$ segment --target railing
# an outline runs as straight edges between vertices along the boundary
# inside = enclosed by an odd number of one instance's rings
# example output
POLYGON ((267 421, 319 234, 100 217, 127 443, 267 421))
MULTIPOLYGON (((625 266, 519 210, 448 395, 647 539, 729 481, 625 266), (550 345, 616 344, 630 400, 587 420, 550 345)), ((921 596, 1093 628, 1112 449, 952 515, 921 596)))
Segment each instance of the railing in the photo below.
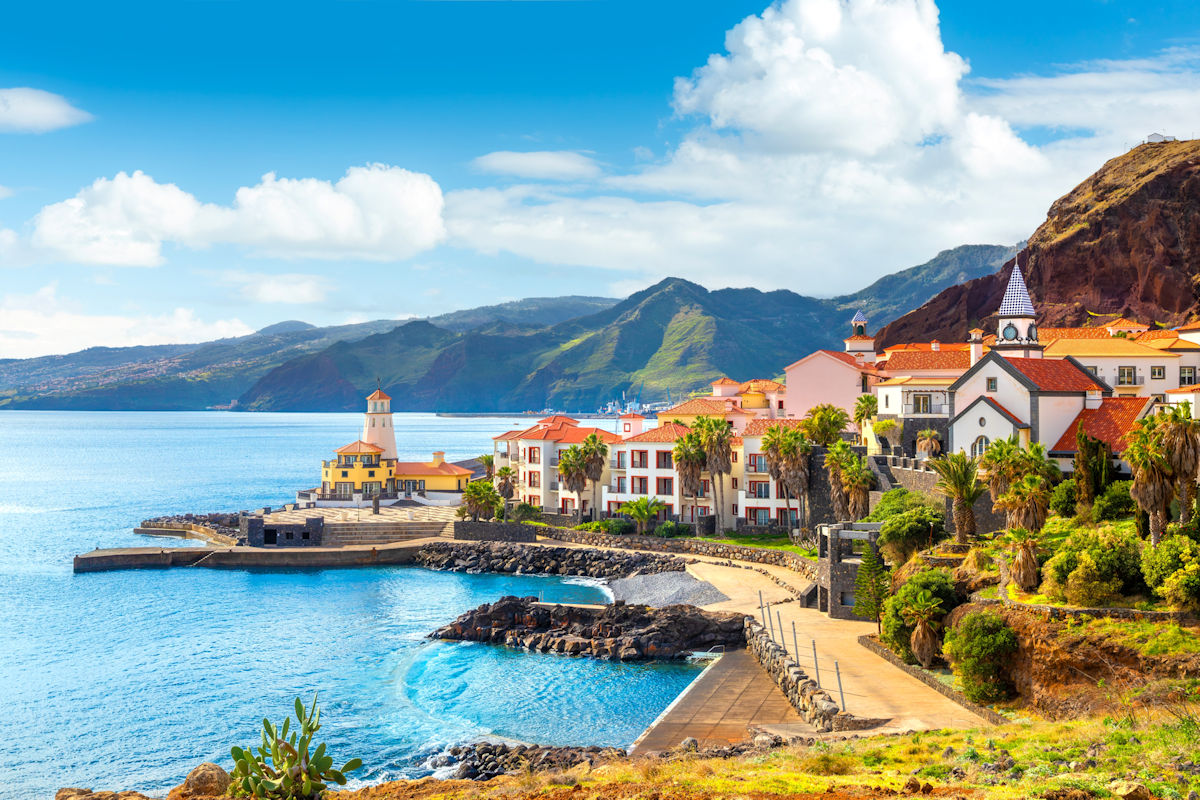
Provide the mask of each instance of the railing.
POLYGON ((1144 375, 1136 374, 1131 376, 1127 375, 1117 375, 1116 386, 1140 386, 1144 384, 1145 379, 1144 375))
POLYGON ((557 457, 552 457, 549 461, 549 465, 552 466, 558 466, 559 464, 559 458, 557 457))
POLYGON ((373 494, 361 492, 346 493, 336 492, 329 492, 309 491, 307 492, 299 492, 298 494, 309 500, 342 501, 349 501, 353 500, 356 494, 361 494, 363 500, 370 500, 376 497, 382 500, 396 500, 406 495, 402 492, 381 492, 377 494, 373 494))
POLYGON ((750 474, 768 474, 768 467, 765 461, 751 461, 746 463, 746 471, 750 474))
POLYGON ((949 404, 937 403, 933 403, 917 411, 915 404, 907 404, 903 406, 903 416, 909 416, 932 415, 944 415, 948 413, 949 404))
POLYGON ((550 481, 548 487, 549 491, 559 491, 559 483, 556 481, 550 481))
POLYGON ((610 469, 624 470, 627 468, 625 462, 621 461, 616 458, 609 458, 609 465, 610 469))

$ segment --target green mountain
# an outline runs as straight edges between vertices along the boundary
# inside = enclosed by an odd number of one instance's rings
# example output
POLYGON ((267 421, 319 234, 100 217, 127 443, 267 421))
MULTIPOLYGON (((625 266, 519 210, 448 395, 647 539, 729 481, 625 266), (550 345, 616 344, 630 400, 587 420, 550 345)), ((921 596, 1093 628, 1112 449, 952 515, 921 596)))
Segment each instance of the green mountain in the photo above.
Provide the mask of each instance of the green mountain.
POLYGON ((245 410, 356 410, 378 379, 398 410, 507 411, 548 408, 591 410, 627 392, 651 401, 684 395, 725 374, 737 379, 779 375, 785 366, 815 348, 839 348, 853 310, 863 309, 877 327, 959 281, 993 273, 1015 250, 999 246, 966 246, 943 252, 926 264, 892 275, 857 293, 830 299, 815 299, 784 290, 726 289, 711 291, 682 279, 669 278, 602 311, 540 328, 500 321, 457 333, 427 322, 415 322, 353 342, 340 342, 320 352, 297 358, 270 371, 241 397, 239 407, 245 410))
MULTIPOLYGON (((321 352, 339 342, 352 342, 397 328, 403 321, 383 320, 341 326, 317 327, 302 321, 291 320, 277 323, 245 336, 202 343, 116 348, 96 347, 70 354, 26 359, 0 360, 0 408, 103 410, 190 410, 228 404, 243 394, 273 368, 309 354, 321 352)), ((459 311, 433 318, 443 327, 459 331, 499 321, 539 320, 541 325, 557 323, 615 305, 616 299, 593 297, 568 297, 560 298, 535 298, 481 308, 459 311)))

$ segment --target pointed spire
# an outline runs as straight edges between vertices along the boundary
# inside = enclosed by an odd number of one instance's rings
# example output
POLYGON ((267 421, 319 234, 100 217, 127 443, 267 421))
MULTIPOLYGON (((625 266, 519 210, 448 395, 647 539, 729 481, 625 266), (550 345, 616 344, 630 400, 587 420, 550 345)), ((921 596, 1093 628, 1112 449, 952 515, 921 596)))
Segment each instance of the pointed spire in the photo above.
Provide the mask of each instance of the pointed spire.
POLYGON ((1019 258, 1015 262, 998 314, 1000 317, 1023 316, 1035 317, 1036 313, 1029 295, 1019 264, 1019 258))
POLYGON ((851 325, 860 324, 865 324, 869 321, 861 309, 859 309, 855 314, 851 321, 851 325))

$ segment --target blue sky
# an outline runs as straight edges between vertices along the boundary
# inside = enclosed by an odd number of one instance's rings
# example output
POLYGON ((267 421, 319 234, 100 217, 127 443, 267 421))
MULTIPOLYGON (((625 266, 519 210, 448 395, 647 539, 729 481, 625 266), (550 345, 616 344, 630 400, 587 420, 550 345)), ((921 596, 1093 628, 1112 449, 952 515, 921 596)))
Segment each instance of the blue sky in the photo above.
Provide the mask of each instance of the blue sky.
POLYGON ((1190 3, 1065 2, 992 4, 919 0, 820 0, 689 2, 423 0, 419 2, 340 3, 25 4, 7 9, 0 49, 0 357, 60 352, 90 345, 194 340, 242 332, 293 317, 320 324, 429 314, 523 296, 625 293, 672 274, 711 286, 750 285, 826 295, 848 290, 966 242, 1010 243, 1030 234, 1055 196, 1154 129, 1188 137, 1200 129, 1200 9, 1190 3))

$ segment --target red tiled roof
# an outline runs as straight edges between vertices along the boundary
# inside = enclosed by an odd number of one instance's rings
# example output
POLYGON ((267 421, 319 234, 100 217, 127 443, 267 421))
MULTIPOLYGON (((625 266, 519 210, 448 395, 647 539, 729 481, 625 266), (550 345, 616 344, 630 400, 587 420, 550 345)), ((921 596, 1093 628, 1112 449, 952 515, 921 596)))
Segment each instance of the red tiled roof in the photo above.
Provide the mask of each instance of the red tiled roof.
POLYGON ((1105 323, 1105 327, 1112 328, 1136 328, 1149 329, 1150 326, 1124 317, 1121 317, 1113 321, 1105 323))
POLYGON ((578 421, 572 418, 562 415, 554 415, 538 421, 538 425, 553 425, 557 424, 570 425, 578 425, 578 421))
POLYGON ((885 362, 880 368, 889 373, 912 371, 947 370, 965 371, 971 366, 969 350, 956 349, 950 350, 901 350, 890 353, 885 362))
POLYGON ((520 435, 524 431, 516 430, 512 430, 497 436, 493 437, 493 441, 504 441, 516 439, 520 437, 520 435))
POLYGON ((1178 331, 1170 329, 1160 329, 1148 330, 1138 333, 1134 339, 1138 342, 1168 338, 1175 339, 1179 338, 1178 331))
POLYGON ((637 442, 666 443, 674 442, 689 432, 689 427, 673 422, 667 422, 657 427, 636 435, 622 439, 623 443, 637 442))
POLYGON ((1177 389, 1166 390, 1168 394, 1177 393, 1194 393, 1200 391, 1200 383, 1180 387, 1177 389))
POLYGON ((385 393, 380 389, 377 389, 377 390, 367 397, 366 399, 370 401, 373 400, 388 400, 393 399, 385 393))
POLYGON ((969 351, 970 346, 970 342, 938 342, 935 340, 934 342, 916 343, 906 343, 894 345, 885 348, 885 353, 889 353, 905 351, 932 351, 935 342, 938 344, 939 351, 952 351, 956 350, 969 351))
POLYGON ((1106 327, 1051 327, 1051 328, 1038 328, 1038 339, 1044 345, 1058 339, 1107 339, 1112 338, 1106 327))
POLYGON ((1034 383, 1040 391, 1052 391, 1084 392, 1099 390, 1101 387, 1091 375, 1066 359, 1040 358, 1019 358, 1013 357, 1005 360, 1034 383))
POLYGON ((685 401, 669 409, 657 413, 659 419, 669 418, 673 415, 680 415, 689 416, 698 415, 722 417, 729 414, 742 415, 750 415, 750 413, 743 410, 728 398, 701 397, 685 401))
POLYGON ((540 440, 571 444, 582 443, 590 434, 595 433, 606 443, 618 442, 620 437, 614 433, 597 428, 589 427, 580 427, 576 424, 558 424, 546 426, 539 425, 521 433, 517 438, 524 440, 540 440))
POLYGON ((635 413, 626 413, 617 418, 620 419, 645 419, 645 416, 635 413))
POLYGON ((711 383, 712 386, 733 385, 739 385, 739 383, 727 377, 723 377, 717 380, 716 380, 711 383))
POLYGON ((468 476, 473 474, 472 470, 447 462, 436 465, 430 462, 397 462, 394 467, 394 473, 398 475, 435 475, 468 476))
POLYGON ((1200 331, 1200 320, 1198 320, 1176 328, 1177 331, 1182 332, 1200 331))
POLYGON ((1085 433, 1107 443, 1117 453, 1123 452, 1126 446, 1126 436, 1131 432, 1148 405, 1153 402, 1152 398, 1138 397, 1110 397, 1104 399, 1097 409, 1083 409, 1072 422, 1051 450, 1055 452, 1075 452, 1077 445, 1076 438, 1077 432, 1081 425, 1085 433))
POLYGON ((797 428, 801 427, 803 421, 795 418, 782 418, 778 419, 760 418, 756 418, 748 423, 742 434, 744 438, 759 436, 763 435, 772 427, 777 425, 788 428, 797 428))
POLYGON ((374 445, 361 440, 357 440, 334 451, 339 454, 372 454, 384 452, 383 448, 374 445))
POLYGON ((848 341, 874 341, 875 337, 861 334, 856 334, 846 338, 842 341, 850 342, 848 341))
POLYGON ((1020 427, 1026 427, 1026 423, 1022 422, 1016 415, 1011 412, 1004 406, 990 397, 985 396, 982 398, 1016 425, 1020 427))
POLYGON ((784 389, 784 385, 773 380, 767 379, 753 379, 743 383, 739 387, 739 392, 775 392, 784 389))

